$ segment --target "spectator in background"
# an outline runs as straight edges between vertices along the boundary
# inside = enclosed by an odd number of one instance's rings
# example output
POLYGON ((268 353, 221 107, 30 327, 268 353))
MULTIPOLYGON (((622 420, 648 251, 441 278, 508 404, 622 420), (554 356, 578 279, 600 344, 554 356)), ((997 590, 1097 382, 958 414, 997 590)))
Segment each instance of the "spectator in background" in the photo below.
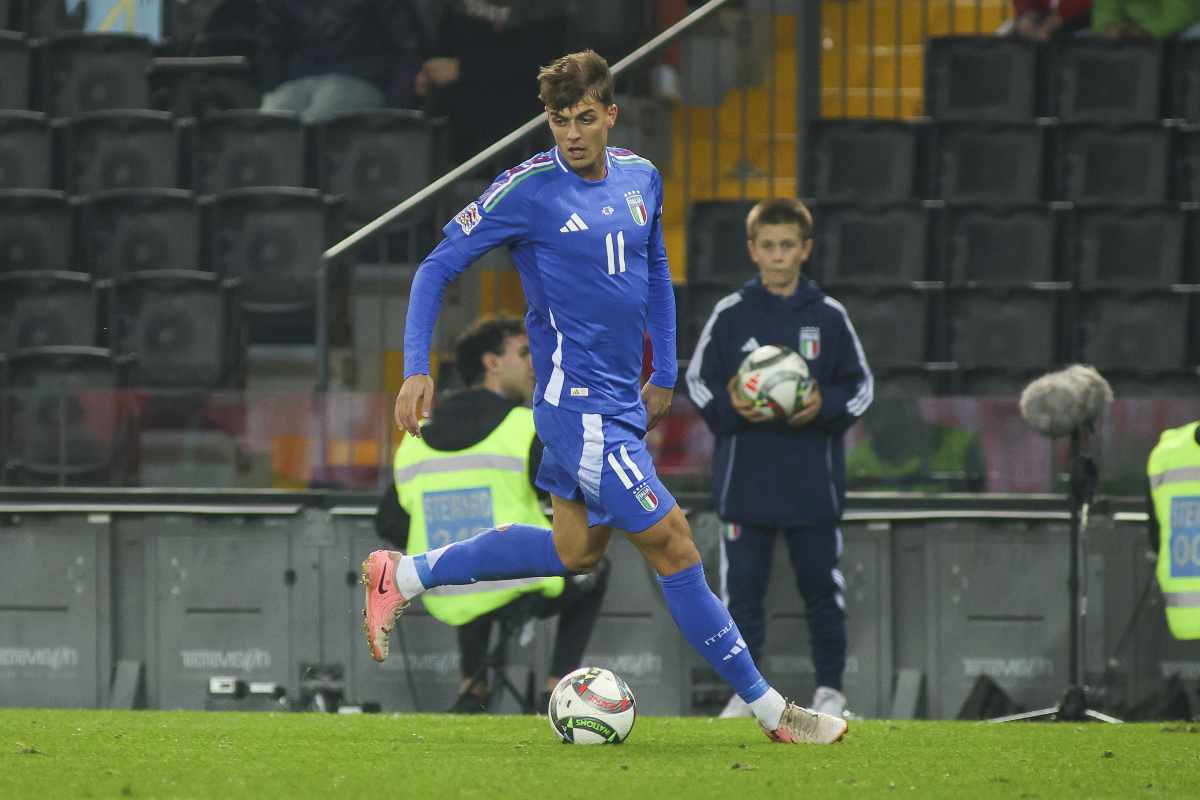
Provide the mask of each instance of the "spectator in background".
POLYGON ((455 160, 462 162, 544 110, 536 97, 531 97, 525 86, 541 65, 551 62, 567 49, 571 22, 561 0, 451 0, 441 8, 432 58, 425 62, 416 78, 416 94, 428 98, 427 109, 434 115, 449 117, 453 129, 455 160))
POLYGON ((1088 28, 1091 24, 1092 0, 1013 0, 1013 17, 1012 26, 1005 31, 1022 37, 1043 41, 1062 36, 1067 36, 1088 28))
MULTIPOLYGON (((472 536, 478 529, 501 523, 524 523, 549 526, 533 483, 542 459, 543 447, 535 432, 532 411, 525 406, 533 396, 534 380, 527 335, 520 320, 509 316, 480 319, 463 333, 456 344, 456 366, 467 388, 444 397, 423 429, 421 438, 405 437, 395 456, 394 485, 384 492, 375 518, 378 536, 409 554, 421 553, 472 536)), ((493 624, 509 605, 523 598, 534 617, 559 616, 554 649, 541 708, 548 704, 550 691, 564 675, 578 668, 597 619, 607 583, 608 561, 603 561, 592 574, 477 583, 443 592, 432 591, 421 596, 429 614, 457 628, 463 686, 451 713, 479 713, 486 710, 488 691, 483 670, 493 624)))
POLYGON ((1180 34, 1188 38, 1200 37, 1200 0, 1094 0, 1092 27, 1094 32, 1110 37, 1153 37, 1160 38, 1180 34))
POLYGON ((264 93, 262 109, 295 112, 307 123, 317 123, 347 112, 386 106, 416 108, 415 81, 428 41, 413 0, 259 0, 261 46, 259 71, 264 93))

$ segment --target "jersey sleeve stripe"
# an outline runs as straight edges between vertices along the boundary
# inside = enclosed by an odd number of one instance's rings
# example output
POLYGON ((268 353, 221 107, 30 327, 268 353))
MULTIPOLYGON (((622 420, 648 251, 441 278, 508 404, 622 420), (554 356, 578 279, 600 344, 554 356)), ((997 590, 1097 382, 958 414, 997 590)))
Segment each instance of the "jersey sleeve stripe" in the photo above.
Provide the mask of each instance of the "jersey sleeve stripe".
POLYGON ((514 188, 531 175, 538 174, 554 169, 554 164, 547 162, 520 168, 500 182, 490 195, 484 200, 483 207, 484 211, 490 211, 514 188))
POLYGON ((854 346, 860 367, 864 375, 857 392, 847 403, 847 411, 856 417, 862 416, 873 401, 874 378, 869 366, 860 340, 846 310, 842 304, 833 298, 826 296, 824 302, 831 307, 838 311, 841 315, 854 346))
POLYGON ((713 327, 720 314, 741 301, 742 297, 741 292, 736 292, 721 299, 715 306, 701 333, 699 340, 686 374, 686 378, 690 397, 699 408, 704 408, 713 398, 712 392, 700 377, 704 353, 711 340, 713 327))

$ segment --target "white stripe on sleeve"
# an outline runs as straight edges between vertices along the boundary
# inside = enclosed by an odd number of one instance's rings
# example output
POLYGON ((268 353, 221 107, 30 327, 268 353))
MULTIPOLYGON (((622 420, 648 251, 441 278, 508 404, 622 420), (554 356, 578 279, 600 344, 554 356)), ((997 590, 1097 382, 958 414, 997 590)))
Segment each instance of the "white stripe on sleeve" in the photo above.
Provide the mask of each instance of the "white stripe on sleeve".
POLYGON ((842 316, 855 348, 860 367, 864 375, 857 392, 847 403, 847 411, 856 417, 860 417, 873 402, 873 375, 870 369, 860 340, 846 310, 842 304, 831 297, 825 296, 824 302, 839 312, 842 316))
POLYGON ((701 333, 696 349, 687 371, 686 376, 689 395, 695 404, 700 408, 704 408, 712 399, 712 392, 701 378, 701 369, 705 351, 711 340, 713 327, 719 315, 742 300, 741 292, 734 292, 717 302, 701 333))

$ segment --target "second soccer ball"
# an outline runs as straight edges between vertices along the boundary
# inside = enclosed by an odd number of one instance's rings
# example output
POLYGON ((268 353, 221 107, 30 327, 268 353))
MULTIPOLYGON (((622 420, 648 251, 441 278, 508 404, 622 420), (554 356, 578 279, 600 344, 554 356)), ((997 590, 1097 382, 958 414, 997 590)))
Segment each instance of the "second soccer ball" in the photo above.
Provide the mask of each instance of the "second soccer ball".
POLYGON ((774 345, 765 345, 757 348, 744 359, 737 372, 737 391, 757 407, 768 410, 775 418, 787 418, 805 403, 812 390, 813 382, 808 365, 804 358, 790 348, 774 345))

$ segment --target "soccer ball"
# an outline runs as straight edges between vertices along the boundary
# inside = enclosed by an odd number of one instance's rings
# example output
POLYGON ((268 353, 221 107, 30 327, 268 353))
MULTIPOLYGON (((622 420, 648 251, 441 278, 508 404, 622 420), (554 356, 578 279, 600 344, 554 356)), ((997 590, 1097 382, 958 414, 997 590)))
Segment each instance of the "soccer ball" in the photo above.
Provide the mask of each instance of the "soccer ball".
POLYGON ((561 679, 551 694, 548 710, 548 719, 553 729, 565 744, 620 744, 629 736, 636 718, 636 705, 634 697, 626 682, 610 670, 593 667, 586 667, 575 670, 561 679))
POLYGON ((757 348, 744 359, 738 369, 736 389, 742 397, 753 402, 756 408, 766 409, 776 418, 787 418, 806 402, 813 388, 813 382, 808 365, 804 358, 787 347, 772 345, 765 345, 757 348))

